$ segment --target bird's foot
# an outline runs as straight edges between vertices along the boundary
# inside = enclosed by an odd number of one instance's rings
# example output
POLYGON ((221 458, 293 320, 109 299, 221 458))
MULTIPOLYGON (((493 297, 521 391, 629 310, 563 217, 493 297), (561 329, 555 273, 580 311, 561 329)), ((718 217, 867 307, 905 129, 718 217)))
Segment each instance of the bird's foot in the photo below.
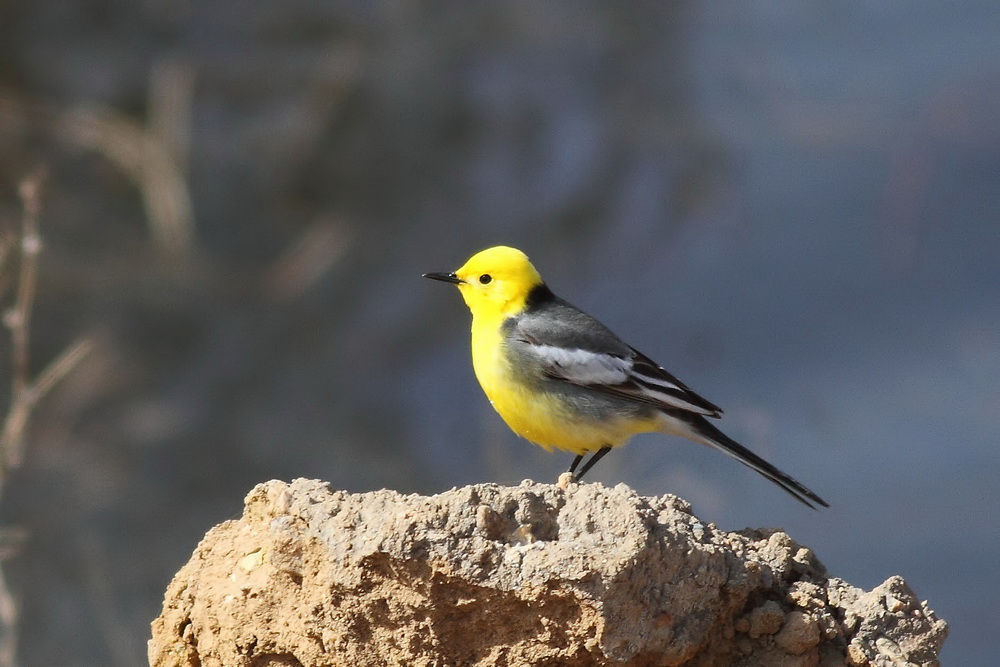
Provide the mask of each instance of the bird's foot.
POLYGON ((559 477, 557 482, 557 486, 561 489, 565 491, 570 484, 576 483, 576 478, 573 472, 563 472, 559 477))

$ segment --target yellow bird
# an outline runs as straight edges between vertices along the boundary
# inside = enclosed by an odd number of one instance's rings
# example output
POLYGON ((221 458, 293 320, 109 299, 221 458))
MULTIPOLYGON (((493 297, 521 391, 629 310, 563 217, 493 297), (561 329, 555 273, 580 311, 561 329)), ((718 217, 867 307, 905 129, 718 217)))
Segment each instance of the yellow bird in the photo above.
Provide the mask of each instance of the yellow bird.
POLYGON ((629 346, 600 322, 553 294, 523 251, 501 245, 474 254, 460 269, 450 273, 426 273, 424 277, 455 284, 472 314, 472 352, 475 374, 493 407, 516 434, 544 448, 568 450, 576 455, 567 473, 578 480, 609 451, 639 433, 660 432, 679 436, 717 449, 759 472, 809 507, 829 505, 814 492, 727 436, 705 418, 719 418, 723 410, 700 396, 646 356, 629 346), (588 452, 594 453, 577 473, 577 468, 588 452))

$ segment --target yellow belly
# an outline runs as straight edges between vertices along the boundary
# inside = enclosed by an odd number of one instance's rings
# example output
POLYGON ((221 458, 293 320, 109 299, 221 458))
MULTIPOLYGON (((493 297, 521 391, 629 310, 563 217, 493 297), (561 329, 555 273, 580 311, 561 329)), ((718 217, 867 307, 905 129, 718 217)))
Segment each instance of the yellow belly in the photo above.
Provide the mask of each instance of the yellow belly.
POLYGON ((581 414, 565 403, 561 395, 537 391, 517 381, 513 376, 502 354, 498 327, 480 328, 473 326, 473 362, 476 375, 483 389, 494 408, 516 434, 548 450, 555 448, 581 454, 608 446, 619 446, 638 433, 660 430, 659 421, 654 418, 644 420, 617 418, 593 419, 581 414))

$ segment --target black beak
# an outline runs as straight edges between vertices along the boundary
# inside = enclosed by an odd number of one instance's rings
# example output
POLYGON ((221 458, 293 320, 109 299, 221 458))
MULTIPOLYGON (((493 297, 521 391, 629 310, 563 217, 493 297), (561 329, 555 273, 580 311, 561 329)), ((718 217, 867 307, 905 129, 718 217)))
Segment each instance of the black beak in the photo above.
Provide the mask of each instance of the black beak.
POLYGON ((423 274, 423 277, 450 283, 458 285, 464 282, 453 272, 449 273, 427 273, 423 274))

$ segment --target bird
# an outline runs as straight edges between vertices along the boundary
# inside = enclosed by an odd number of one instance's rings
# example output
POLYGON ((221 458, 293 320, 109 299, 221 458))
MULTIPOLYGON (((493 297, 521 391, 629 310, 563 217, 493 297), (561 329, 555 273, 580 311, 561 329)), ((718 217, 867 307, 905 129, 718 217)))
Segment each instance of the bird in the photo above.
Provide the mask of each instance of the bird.
POLYGON ((422 277, 456 285, 472 315, 471 342, 474 373, 494 409, 516 434, 547 450, 560 449, 576 454, 565 477, 577 482, 606 454, 639 433, 659 432, 684 438, 721 451, 761 474, 810 508, 830 505, 813 491, 728 436, 708 420, 721 418, 723 409, 699 395, 658 364, 622 340, 604 324, 552 293, 524 251, 508 246, 494 246, 476 253, 455 271, 425 273, 422 277), (591 457, 580 467, 587 453, 591 457))

